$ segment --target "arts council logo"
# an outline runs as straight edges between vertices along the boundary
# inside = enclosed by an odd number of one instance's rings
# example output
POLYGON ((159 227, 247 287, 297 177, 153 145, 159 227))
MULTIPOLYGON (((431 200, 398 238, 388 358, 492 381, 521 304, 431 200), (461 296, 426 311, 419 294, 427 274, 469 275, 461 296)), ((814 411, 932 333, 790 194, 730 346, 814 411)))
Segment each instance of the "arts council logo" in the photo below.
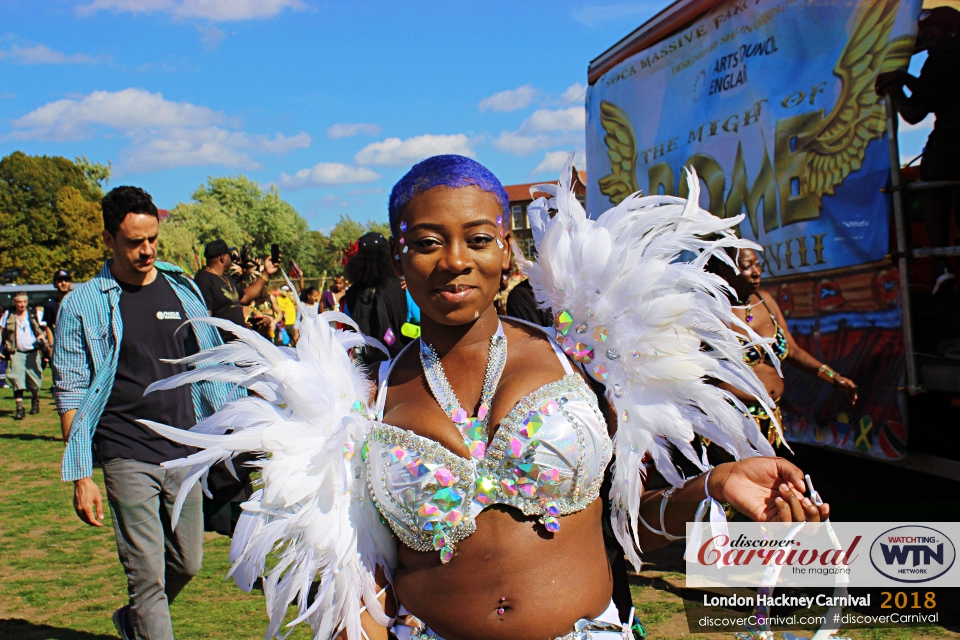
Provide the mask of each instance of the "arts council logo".
POLYGON ((911 525, 893 528, 881 534, 872 544, 870 550, 870 560, 876 570, 892 580, 908 583, 919 583, 931 581, 946 574, 952 566, 956 558, 956 549, 951 540, 940 531, 924 526, 911 525))

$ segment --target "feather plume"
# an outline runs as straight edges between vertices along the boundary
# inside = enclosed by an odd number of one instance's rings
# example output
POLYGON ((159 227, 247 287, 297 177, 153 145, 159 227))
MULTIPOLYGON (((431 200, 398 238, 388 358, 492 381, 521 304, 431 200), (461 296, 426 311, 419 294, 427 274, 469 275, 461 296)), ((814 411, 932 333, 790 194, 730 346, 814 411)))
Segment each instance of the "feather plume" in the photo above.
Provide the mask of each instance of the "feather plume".
POLYGON ((175 505, 174 523, 187 491, 204 476, 210 466, 243 453, 258 454, 253 464, 261 470, 261 487, 245 504, 230 549, 230 575, 245 592, 262 576, 269 620, 266 638, 284 637, 291 626, 308 621, 317 640, 331 639, 345 629, 348 639, 361 639, 360 614, 363 605, 379 624, 390 624, 376 597, 375 571, 380 566, 389 579, 396 562, 396 542, 380 520, 365 481, 367 472, 360 448, 372 423, 364 416, 372 388, 363 370, 352 362, 347 350, 367 342, 361 334, 331 329, 330 321, 356 327, 351 319, 338 312, 326 312, 314 317, 302 312, 301 337, 295 349, 278 348, 253 331, 213 318, 198 319, 235 334, 236 340, 180 360, 192 366, 205 365, 151 385, 146 392, 167 389, 200 379, 232 382, 260 395, 235 399, 188 431, 144 420, 143 424, 174 441, 202 449, 196 454, 164 465, 190 468, 175 505), (284 626, 287 609, 293 603, 297 608, 297 618, 284 626), (311 601, 310 588, 318 578, 321 586, 311 601))
POLYGON ((715 378, 754 395, 759 405, 769 408, 773 404, 759 380, 742 359, 742 348, 731 326, 743 327, 752 343, 770 352, 770 339, 763 339, 734 315, 728 296, 731 287, 720 277, 703 270, 712 256, 733 264, 726 247, 760 249, 755 243, 736 237, 732 230, 744 216, 720 219, 698 207, 699 181, 694 172, 688 172, 689 200, 668 196, 643 197, 638 193, 623 197, 619 204, 594 220, 587 218, 570 185, 572 154, 561 172, 559 184, 533 187, 552 196, 535 200, 527 209, 538 255, 536 262, 527 261, 515 245, 513 249, 521 269, 529 278, 539 304, 557 314, 557 343, 592 377, 602 383, 619 420, 615 440, 616 465, 611 493, 613 529, 635 567, 640 567, 638 517, 644 477, 643 459, 648 453, 666 479, 677 486, 685 481, 670 455, 676 450, 700 468, 705 468, 690 443, 697 434, 710 439, 739 458, 774 453, 739 399, 708 381, 715 378))

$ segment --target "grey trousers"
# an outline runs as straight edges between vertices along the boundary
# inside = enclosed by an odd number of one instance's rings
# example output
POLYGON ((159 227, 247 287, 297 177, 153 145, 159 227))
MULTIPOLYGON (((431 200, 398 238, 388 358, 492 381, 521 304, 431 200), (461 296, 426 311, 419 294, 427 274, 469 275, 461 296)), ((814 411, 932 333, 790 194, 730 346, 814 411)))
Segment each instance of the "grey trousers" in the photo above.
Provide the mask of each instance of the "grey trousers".
POLYGON ((106 491, 113 518, 119 557, 127 576, 131 620, 136 640, 174 640, 168 606, 201 567, 203 548, 202 492, 199 483, 193 487, 184 503, 176 529, 172 531, 170 523, 174 501, 187 469, 164 469, 158 465, 127 459, 112 459, 103 463, 106 491))
POLYGON ((28 352, 18 351, 10 355, 6 373, 7 381, 15 391, 26 391, 35 392, 40 389, 42 377, 41 360, 41 353, 39 349, 28 352))

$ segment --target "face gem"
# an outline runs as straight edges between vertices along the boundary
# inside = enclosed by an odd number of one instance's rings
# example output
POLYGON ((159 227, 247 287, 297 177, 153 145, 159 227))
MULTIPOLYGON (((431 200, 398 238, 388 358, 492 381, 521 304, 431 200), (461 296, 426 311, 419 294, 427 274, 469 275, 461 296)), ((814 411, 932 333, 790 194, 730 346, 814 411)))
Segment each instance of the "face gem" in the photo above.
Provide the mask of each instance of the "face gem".
POLYGON ((439 516, 439 510, 437 506, 427 502, 422 505, 417 511, 417 513, 420 517, 425 518, 432 520, 436 520, 439 516))
POLYGON ((455 489, 448 487, 435 492, 433 496, 433 500, 436 504, 438 506, 445 511, 449 511, 457 506, 461 504, 463 498, 455 489))
POLYGON ((503 249, 504 245, 502 241, 499 239, 497 239, 497 245, 499 249, 503 249))
POLYGON ((560 527, 559 520, 555 517, 548 517, 544 519, 544 525, 547 530, 552 533, 559 531, 560 527))
POLYGON ((396 463, 402 461, 407 454, 405 450, 400 447, 394 447, 388 452, 392 463, 396 463))
POLYGON ((498 214, 496 218, 496 225, 499 226, 502 224, 503 220, 503 218, 501 214, 498 214))
POLYGON ((401 245, 405 244, 405 239, 402 237, 399 238, 399 242, 401 245))
POLYGON ((354 455, 355 451, 354 444, 350 442, 344 444, 343 449, 343 455, 346 460, 351 460, 354 455))
POLYGON ((599 326, 594 329, 593 335, 595 340, 599 342, 604 342, 609 338, 609 334, 605 326, 599 326))
POLYGON ((449 546, 444 546, 440 551, 440 559, 443 564, 449 563, 452 559, 454 552, 453 548, 449 546))
POLYGON ((462 408, 455 411, 452 415, 453 421, 459 424, 466 422, 468 416, 466 411, 462 408))
POLYGON ((480 440, 476 440, 471 442, 468 446, 468 448, 472 457, 478 459, 482 459, 485 457, 486 449, 486 443, 480 440))
POLYGON ((574 347, 570 355, 575 361, 584 363, 585 364, 590 363, 594 357, 594 350, 592 346, 588 344, 580 342, 577 342, 574 347))
POLYGON ((363 461, 367 461, 368 456, 369 452, 369 446, 367 442, 364 442, 364 443, 361 449, 361 456, 363 461))
POLYGON ((509 497, 513 497, 519 494, 517 488, 515 481, 508 479, 503 479, 500 484, 502 492, 509 497))
POLYGON ((399 254, 395 254, 395 257, 394 255, 395 260, 399 261, 400 258, 399 254))
POLYGON ((401 222, 399 227, 401 232, 406 232, 408 227, 407 223, 404 221, 402 222, 401 222))
POLYGON ((404 254, 408 253, 409 249, 409 247, 408 246, 404 246, 403 251, 404 254))
POLYGON ((596 379, 602 382, 607 380, 609 374, 609 369, 602 364, 599 363, 591 367, 591 372, 596 379))
POLYGON ((483 421, 486 416, 489 410, 488 405, 484 403, 480 405, 477 414, 477 419, 483 421))
POLYGON ((559 505, 554 501, 548 501, 544 506, 545 514, 552 517, 558 517, 560 514, 559 505))
POLYGON ((485 506, 493 503, 494 502, 497 486, 493 479, 486 477, 478 477, 476 482, 475 497, 474 499, 485 506))
POLYGON ((351 407, 351 411, 358 413, 364 413, 365 407, 362 401, 358 400, 353 403, 351 407))
POLYGON ((434 477, 439 484, 444 487, 448 487, 454 484, 458 479, 458 477, 454 475, 446 467, 440 467, 434 471, 434 477))
MULTIPOLYGON (((391 328, 388 328, 384 335, 384 341, 387 346, 393 345, 396 341, 396 337, 394 333, 391 328)), ((399 256, 396 257, 399 258, 399 256)))
POLYGON ((572 316, 567 310, 561 310, 556 316, 554 328, 562 335, 566 336, 574 322, 572 316))
POLYGON ((507 451, 509 456, 513 458, 520 458, 522 454, 523 448, 523 443, 518 439, 514 437, 509 442, 507 446, 507 451))
POLYGON ((520 434, 529 438, 534 436, 540 429, 543 425, 543 420, 539 413, 535 411, 530 411, 523 422, 524 427, 520 430, 520 434))
POLYGON ((548 416, 551 415, 559 409, 559 406, 556 401, 551 399, 545 403, 540 407, 540 412, 543 414, 548 416))

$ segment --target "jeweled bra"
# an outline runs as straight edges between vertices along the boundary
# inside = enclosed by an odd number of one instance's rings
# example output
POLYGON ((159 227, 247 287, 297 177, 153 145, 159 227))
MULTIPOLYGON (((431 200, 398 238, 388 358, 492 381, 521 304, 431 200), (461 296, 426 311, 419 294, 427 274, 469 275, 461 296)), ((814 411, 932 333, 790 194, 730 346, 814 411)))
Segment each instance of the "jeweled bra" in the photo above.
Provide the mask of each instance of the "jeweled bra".
POLYGON ((452 560, 456 544, 476 531, 475 517, 484 509, 497 503, 517 507, 527 516, 536 515, 549 532, 560 529, 559 517, 585 509, 598 497, 604 471, 611 457, 612 445, 594 393, 554 343, 550 341, 567 374, 563 378, 543 386, 521 399, 502 421, 492 440, 488 441, 489 407, 506 360, 506 340, 500 327, 492 342, 478 416, 468 417, 449 386, 435 353, 426 345, 421 345, 421 360, 429 384, 440 405, 457 423, 472 458, 462 458, 434 441, 381 421, 389 372, 382 376, 377 402, 378 420, 363 447, 371 492, 384 519, 404 544, 418 551, 440 551, 442 563, 452 560))

